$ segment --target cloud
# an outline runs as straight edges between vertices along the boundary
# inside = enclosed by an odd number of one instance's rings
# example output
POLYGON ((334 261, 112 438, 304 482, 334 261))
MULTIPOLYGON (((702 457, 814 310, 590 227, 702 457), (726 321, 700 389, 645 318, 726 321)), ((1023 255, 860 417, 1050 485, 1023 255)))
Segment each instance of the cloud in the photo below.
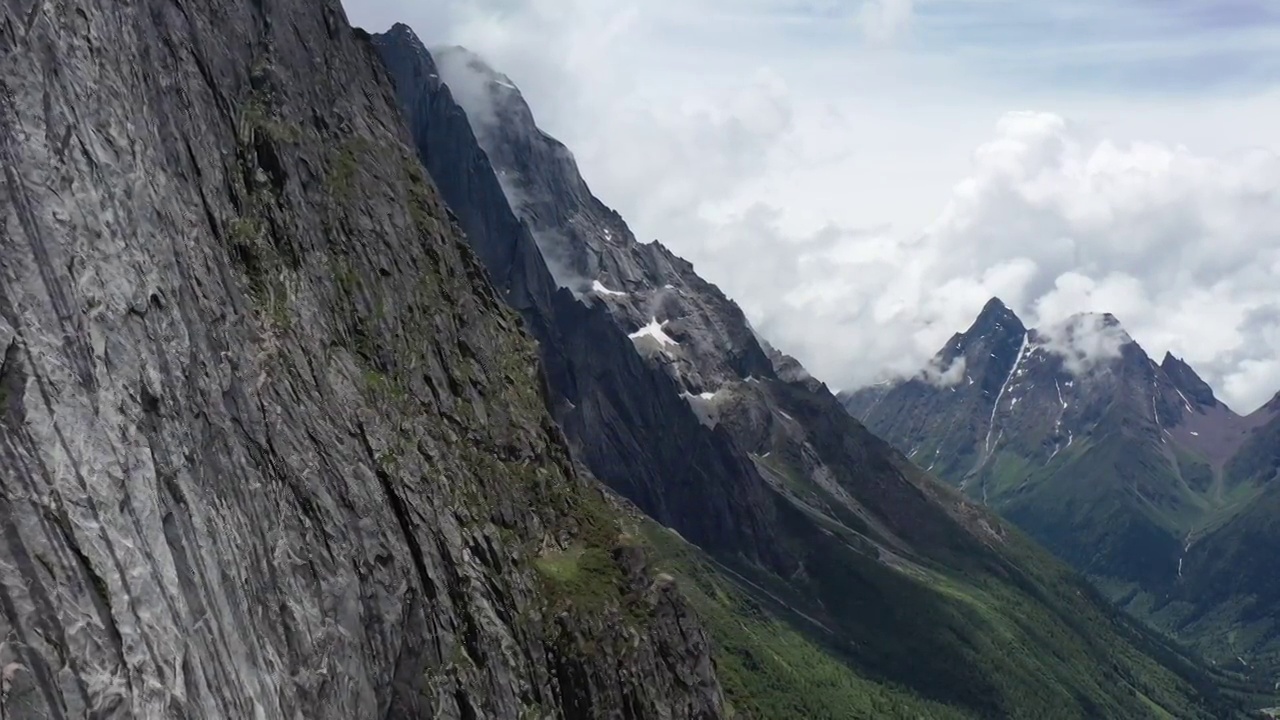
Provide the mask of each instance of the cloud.
POLYGON ((958 385, 965 379, 966 361, 964 357, 960 356, 951 363, 944 367, 936 357, 930 359, 925 368, 917 377, 930 384, 940 388, 949 388, 958 385))
POLYGON ((480 57, 461 47, 435 48, 433 56, 442 77, 448 85, 454 99, 465 111, 474 131, 478 133, 497 126, 499 121, 498 108, 501 101, 498 94, 502 89, 501 83, 510 83, 509 78, 493 70, 480 57))
POLYGON ((1076 315, 1041 330, 1036 340, 1040 347, 1063 358, 1064 368, 1077 377, 1086 375, 1112 361, 1120 358, 1124 347, 1134 342, 1113 316, 1090 313, 1076 315))
POLYGON ((1032 324, 1046 326, 1081 312, 1114 312, 1149 353, 1184 356, 1235 407, 1248 410, 1280 389, 1280 322, 1263 312, 1276 303, 1273 278, 1280 275, 1280 89, 1274 48, 1280 21, 1268 6, 1251 0, 1215 10, 1199 0, 1180 0, 1158 7, 1142 0, 1023 3, 959 0, 861 4, 810 0, 344 0, 353 19, 373 29, 408 21, 430 45, 458 42, 476 50, 519 85, 543 127, 571 147, 595 193, 623 214, 641 240, 661 239, 740 303, 760 333, 835 387, 851 388, 891 376, 911 376, 995 294, 1032 324), (867 35, 869 17, 879 22, 892 44, 867 35), (1052 108, 1054 112, 1010 112, 1016 108, 1052 108))
POLYGON ((857 18, 857 24, 865 35, 871 40, 881 42, 892 40, 903 32, 910 23, 913 9, 913 0, 866 0, 860 7, 857 18))
MULTIPOLYGON (((989 296, 1000 295, 1033 325, 1048 326, 1081 312, 1115 312, 1147 351, 1158 356, 1168 349, 1188 358, 1234 405, 1251 410, 1280 388, 1274 358, 1280 357, 1280 315, 1264 311, 1276 307, 1273 274, 1280 266, 1280 155, 1266 150, 1210 158, 1180 147, 1154 143, 1119 144, 1093 138, 1058 115, 1011 112, 997 124, 994 138, 977 149, 969 176, 956 185, 950 200, 921 236, 837 234, 797 253, 797 287, 781 294, 783 308, 774 307, 759 329, 812 365, 815 373, 839 383, 865 384, 888 374, 909 375, 956 330, 964 328, 989 296), (831 358, 877 358, 872 372, 850 360, 842 368, 828 363, 831 358)), ((1101 326, 1073 324, 1060 333, 1057 349, 1081 372, 1094 360, 1113 355, 1124 337, 1101 326)), ((775 268, 786 259, 778 251, 765 262, 775 268)), ((761 284, 741 292, 766 293, 761 284)))

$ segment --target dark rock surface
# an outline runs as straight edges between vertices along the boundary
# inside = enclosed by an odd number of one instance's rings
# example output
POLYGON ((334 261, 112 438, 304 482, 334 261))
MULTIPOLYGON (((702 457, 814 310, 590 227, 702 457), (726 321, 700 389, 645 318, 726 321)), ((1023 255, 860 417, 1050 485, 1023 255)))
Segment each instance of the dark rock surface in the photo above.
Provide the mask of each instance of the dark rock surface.
POLYGON ((563 437, 547 414, 535 350, 493 289, 423 173, 374 50, 349 27, 335 0, 76 2, 5 0, 0 5, 0 609, 3 718, 160 717, 189 718, 715 718, 724 712, 705 637, 670 586, 649 581, 641 560, 620 543, 607 500, 573 472, 563 437), (563 601, 589 579, 592 603, 563 601), (566 591, 553 581, 567 574, 578 582, 566 591), (605 558, 587 568, 572 564, 584 556, 605 558))
POLYGON ((1203 380, 1195 372, 1184 360, 1176 357, 1170 353, 1166 353, 1160 367, 1179 390, 1193 403, 1200 406, 1211 407, 1219 403, 1211 387, 1203 380))

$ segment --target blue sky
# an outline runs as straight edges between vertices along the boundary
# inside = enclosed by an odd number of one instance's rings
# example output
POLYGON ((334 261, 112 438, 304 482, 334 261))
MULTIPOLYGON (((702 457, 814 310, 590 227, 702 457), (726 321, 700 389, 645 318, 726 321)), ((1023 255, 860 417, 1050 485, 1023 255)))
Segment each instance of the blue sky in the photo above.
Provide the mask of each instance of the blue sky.
POLYGON ((1007 0, 936 0, 916 5, 908 44, 912 51, 958 58, 972 70, 1020 84, 1043 83, 1104 92, 1168 93, 1241 91, 1273 81, 1280 67, 1274 48, 1280 47, 1280 4, 1249 1, 1204 2, 1200 0, 1098 2, 1094 0, 1072 3, 1007 0))
MULTIPOLYGON (((1061 89, 1107 93, 1183 93, 1247 91, 1273 82, 1280 70, 1280 4, 1249 0, 1129 0, 1076 2, 1012 0, 919 0, 912 2, 871 3, 870 7, 886 7, 906 18, 887 39, 899 57, 910 57, 921 63, 949 64, 976 85, 1035 87, 1048 82, 1061 89)), ((707 42, 711 25, 718 25, 734 35, 736 43, 748 40, 757 43, 761 53, 799 52, 810 56, 816 49, 849 57, 868 44, 854 29, 868 5, 848 2, 779 2, 693 3, 685 10, 654 14, 670 41, 707 42)))
POLYGON ((1114 312, 1151 354, 1183 354, 1231 403, 1248 410, 1280 391, 1280 303, 1271 278, 1280 274, 1280 18, 1280 3, 1246 0, 864 0, 344 0, 353 21, 375 31, 404 20, 429 44, 460 43, 480 53, 519 84, 543 128, 570 146, 595 193, 622 213, 641 239, 661 238, 739 301, 760 331, 835 387, 852 387, 917 368, 996 293, 1031 321, 1053 322, 1080 310, 1114 312))

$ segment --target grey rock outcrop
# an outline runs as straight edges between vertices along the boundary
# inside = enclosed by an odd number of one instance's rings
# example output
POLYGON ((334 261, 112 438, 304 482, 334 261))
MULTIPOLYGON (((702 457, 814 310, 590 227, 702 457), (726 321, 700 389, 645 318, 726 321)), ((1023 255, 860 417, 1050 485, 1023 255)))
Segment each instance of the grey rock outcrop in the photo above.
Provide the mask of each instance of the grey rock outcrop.
POLYGON ((498 297, 420 167, 381 65, 364 35, 352 31, 335 0, 145 0, 134 3, 0 1, 0 589, 0 715, 6 718, 716 718, 724 711, 705 636, 672 587, 652 580, 618 531, 609 500, 573 471, 564 437, 549 417, 535 348, 498 297))

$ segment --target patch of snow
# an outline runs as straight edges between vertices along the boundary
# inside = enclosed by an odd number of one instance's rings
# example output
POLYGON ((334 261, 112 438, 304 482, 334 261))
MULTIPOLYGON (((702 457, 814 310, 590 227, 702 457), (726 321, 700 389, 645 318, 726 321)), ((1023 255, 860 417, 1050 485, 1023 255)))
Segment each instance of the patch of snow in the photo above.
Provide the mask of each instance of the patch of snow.
POLYGON ((1062 451, 1066 450, 1070 448, 1073 441, 1073 433, 1069 433, 1068 442, 1065 446, 1059 448, 1055 448, 1049 459, 1046 463, 1046 465, 1053 460, 1054 457, 1062 451))
POLYGON ((691 407, 701 424, 709 428, 714 428, 718 423, 719 419, 718 408, 708 400, 715 395, 711 393, 704 393, 697 395, 682 391, 681 395, 691 407))
POLYGON ((699 397, 704 400, 710 400, 714 399, 717 393, 713 392, 704 392, 699 395, 699 397))
MULTIPOLYGON (((1060 435, 1060 430, 1068 405, 1062 395, 1060 383, 1055 378, 1055 385, 1062 409, 1056 422, 1054 432, 1055 436, 1060 435)), ((1049 459, 1051 461, 1061 448, 1055 448, 1054 452, 1049 459)))
POLYGON ((627 293, 612 290, 603 285, 598 279, 592 282, 592 290, 600 295, 607 296, 625 297, 627 293))
POLYGON ((995 429, 995 420, 998 410, 1000 402, 1025 354, 1027 349, 1028 343, 1027 334, 1025 333, 1015 362, 1009 374, 996 397, 989 421, 989 426, 987 436, 984 445, 985 453, 989 456, 991 449, 992 436, 995 429))
POLYGON ((767 452, 762 456, 762 460, 771 456, 771 452, 767 452))
POLYGON ((795 421, 794 420, 794 418, 784 411, 779 411, 782 416, 789 420, 795 421))
POLYGON ((1183 400, 1186 408, 1190 412, 1194 412, 1192 405, 1182 392, 1179 389, 1175 388, 1175 390, 1183 400))
POLYGON ((1193 436, 1194 436, 1198 437, 1200 433, 1196 432, 1193 431, 1189 433, 1193 436))
POLYGON ((628 336, 633 340, 637 340, 646 337, 652 337, 663 346, 679 344, 662 330, 666 323, 659 323, 654 317, 649 324, 628 336))
MULTIPOLYGON (((1152 397, 1152 405, 1154 421, 1157 427, 1158 428, 1162 428, 1161 420, 1160 419, 1156 402, 1156 396, 1154 393, 1152 397)), ((1155 389, 1153 387, 1153 394, 1155 389)))

